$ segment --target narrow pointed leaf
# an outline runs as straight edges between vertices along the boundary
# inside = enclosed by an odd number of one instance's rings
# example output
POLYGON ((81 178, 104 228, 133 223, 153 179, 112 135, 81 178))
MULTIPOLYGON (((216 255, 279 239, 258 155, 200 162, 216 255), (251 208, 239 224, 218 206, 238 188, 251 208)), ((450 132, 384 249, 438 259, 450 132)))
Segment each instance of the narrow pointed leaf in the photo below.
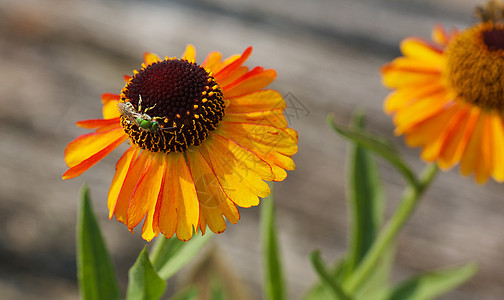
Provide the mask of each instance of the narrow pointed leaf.
POLYGON ((273 188, 270 184, 272 191, 271 195, 264 199, 261 206, 261 224, 262 256, 264 260, 264 272, 263 285, 265 295, 265 299, 274 300, 280 300, 285 299, 285 281, 283 276, 279 250, 278 246, 277 229, 276 225, 273 192, 273 188))
POLYGON ((182 242, 173 238, 171 239, 167 239, 161 236, 157 239, 161 239, 157 243, 153 252, 152 258, 152 263, 159 275, 163 280, 167 280, 182 268, 196 256, 207 242, 210 241, 213 235, 208 231, 204 236, 194 236, 189 242, 182 242))
MULTIPOLYGON (((384 217, 384 196, 378 169, 373 157, 366 148, 357 143, 352 143, 350 153, 347 194, 350 210, 351 229, 349 253, 349 272, 353 271, 363 258, 374 241, 382 224, 384 217)), ((359 114, 354 117, 354 126, 360 130, 364 127, 362 114, 359 114)))
POLYGON ((146 248, 144 248, 137 259, 134 265, 129 269, 129 280, 126 299, 131 300, 153 300, 160 299, 164 292, 166 287, 166 282, 160 278, 150 262, 146 248))
POLYGON ((92 209, 87 186, 83 186, 81 193, 81 204, 79 212, 77 227, 77 259, 78 279, 81 297, 83 300, 120 299, 120 294, 113 265, 103 240, 101 232, 92 209))
POLYGON ((468 264, 460 267, 452 268, 426 273, 408 280, 400 284, 392 290, 391 290, 389 294, 380 300, 426 300, 433 299, 454 289, 468 280, 476 273, 477 269, 476 264, 468 264))
POLYGON ((359 127, 352 127, 335 124, 333 115, 328 115, 328 122, 333 129, 343 137, 360 145, 384 158, 394 166, 405 179, 408 184, 416 188, 418 185, 417 179, 414 173, 411 169, 401 157, 397 150, 391 142, 384 138, 358 128, 359 127))

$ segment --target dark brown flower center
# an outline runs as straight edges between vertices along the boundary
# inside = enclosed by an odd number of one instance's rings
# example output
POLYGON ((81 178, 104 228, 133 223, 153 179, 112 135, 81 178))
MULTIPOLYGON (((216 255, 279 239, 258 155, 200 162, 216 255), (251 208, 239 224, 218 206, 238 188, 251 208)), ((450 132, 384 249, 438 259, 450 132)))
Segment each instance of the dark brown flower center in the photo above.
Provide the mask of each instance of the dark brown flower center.
POLYGON ((485 31, 482 33, 483 37, 483 41, 486 46, 487 46, 489 51, 491 51, 504 50, 504 30, 499 28, 494 28, 488 31, 485 31))
POLYGON ((223 119, 225 104, 222 91, 216 81, 203 67, 185 60, 170 59, 154 63, 136 73, 123 89, 121 96, 121 102, 129 102, 126 112, 122 113, 121 123, 132 142, 144 149, 154 152, 183 152, 193 145, 200 145, 207 137, 210 132, 216 129, 218 124, 223 119))

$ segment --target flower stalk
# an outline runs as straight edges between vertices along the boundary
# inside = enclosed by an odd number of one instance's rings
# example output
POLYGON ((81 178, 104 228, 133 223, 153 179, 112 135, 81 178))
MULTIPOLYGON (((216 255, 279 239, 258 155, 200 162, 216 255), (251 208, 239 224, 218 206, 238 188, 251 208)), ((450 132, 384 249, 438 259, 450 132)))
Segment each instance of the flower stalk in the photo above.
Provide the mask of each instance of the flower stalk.
POLYGON ((421 197, 435 177, 439 169, 436 164, 430 164, 424 170, 417 185, 409 185, 406 189, 403 198, 399 207, 379 235, 371 247, 361 263, 344 284, 345 291, 349 294, 353 294, 364 282, 373 269, 374 269, 385 251, 409 219, 414 211, 421 197))

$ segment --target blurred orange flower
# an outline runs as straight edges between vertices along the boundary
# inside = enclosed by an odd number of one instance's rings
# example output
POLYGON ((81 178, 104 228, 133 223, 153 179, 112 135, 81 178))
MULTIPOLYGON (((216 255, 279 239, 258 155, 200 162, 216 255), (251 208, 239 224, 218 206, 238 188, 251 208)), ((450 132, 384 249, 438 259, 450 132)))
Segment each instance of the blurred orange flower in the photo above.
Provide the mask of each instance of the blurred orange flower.
POLYGON ((460 170, 463 175, 474 173, 476 182, 485 183, 491 175, 496 181, 504 181, 504 126, 503 122, 504 100, 504 25, 491 21, 480 23, 462 32, 453 31, 447 32, 440 26, 435 27, 432 34, 433 43, 417 38, 407 38, 401 44, 402 56, 387 64, 381 69, 384 85, 394 90, 387 98, 384 105, 385 111, 394 115, 395 133, 399 135, 405 134, 407 145, 424 147, 421 155, 424 160, 431 162, 436 161, 441 169, 448 169, 460 162, 460 170))
POLYGON ((271 192, 264 180, 282 181, 287 175, 286 170, 294 170, 295 164, 290 157, 297 152, 297 132, 289 128, 283 113, 286 107, 285 101, 277 91, 265 89, 276 77, 275 70, 256 67, 250 70, 244 64, 252 52, 252 47, 247 48, 241 55, 235 55, 223 60, 221 53, 211 52, 200 66, 195 62, 196 56, 194 46, 188 45, 181 59, 169 58, 161 59, 153 53, 145 53, 142 69, 133 71, 133 76, 125 76, 126 84, 120 95, 106 94, 102 95, 103 109, 103 119, 79 121, 76 125, 96 131, 83 135, 69 143, 65 151, 65 161, 69 167, 62 179, 73 178, 80 175, 128 139, 130 145, 118 162, 108 197, 110 217, 114 216, 131 230, 143 220, 142 237, 149 241, 160 233, 170 238, 175 233, 180 240, 188 241, 199 228, 204 235, 207 225, 214 233, 222 233, 226 227, 224 216, 230 223, 237 223, 240 217, 237 207, 251 207, 259 204, 259 197, 266 197, 271 192))

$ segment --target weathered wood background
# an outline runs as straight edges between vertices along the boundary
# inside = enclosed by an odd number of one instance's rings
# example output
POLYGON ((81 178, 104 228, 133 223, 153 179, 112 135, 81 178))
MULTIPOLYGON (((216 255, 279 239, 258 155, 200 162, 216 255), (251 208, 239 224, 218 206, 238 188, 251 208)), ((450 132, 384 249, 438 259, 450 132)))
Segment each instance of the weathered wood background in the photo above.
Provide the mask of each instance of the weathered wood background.
MULTIPOLYGON (((75 274, 74 231, 79 187, 85 181, 91 186, 94 205, 123 284, 129 267, 144 244, 138 234, 131 235, 123 224, 108 220, 105 199, 119 153, 115 152, 82 176, 70 181, 61 181, 61 175, 66 169, 62 152, 68 142, 85 131, 74 126, 74 121, 100 117, 100 93, 119 92, 123 85, 122 76, 139 67, 144 51, 152 51, 164 56, 180 56, 188 42, 196 45, 201 60, 209 51, 218 50, 227 55, 239 53, 249 45, 254 45, 254 52, 248 63, 276 69, 279 77, 271 86, 295 100, 288 109, 291 126, 299 131, 299 153, 294 157, 298 167, 283 183, 276 185, 278 225, 290 297, 295 300, 316 278, 307 257, 312 250, 320 248, 326 260, 333 260, 344 253, 347 235, 347 213, 344 189, 346 143, 327 127, 325 119, 328 112, 334 112, 339 123, 347 123, 354 108, 364 107, 368 114, 368 123, 376 132, 390 136, 418 171, 422 168, 418 149, 406 149, 402 138, 393 138, 391 118, 382 113, 382 102, 387 92, 381 85, 377 68, 399 54, 398 44, 402 38, 412 35, 429 37, 432 26, 437 23, 463 28, 473 23, 472 10, 481 1, 457 0, 360 0, 194 1, 154 1, 0 0, 0 299, 78 299, 75 274)), ((395 280, 429 269, 471 261, 479 262, 480 272, 469 283, 441 299, 450 300, 481 299, 504 299, 504 185, 493 182, 481 186, 453 171, 440 175, 399 239, 395 280)), ((240 222, 215 239, 219 252, 259 300, 261 269, 258 230, 258 208, 243 209, 240 222)), ((404 182, 390 167, 381 163, 388 196, 388 213, 392 212, 404 182)))

